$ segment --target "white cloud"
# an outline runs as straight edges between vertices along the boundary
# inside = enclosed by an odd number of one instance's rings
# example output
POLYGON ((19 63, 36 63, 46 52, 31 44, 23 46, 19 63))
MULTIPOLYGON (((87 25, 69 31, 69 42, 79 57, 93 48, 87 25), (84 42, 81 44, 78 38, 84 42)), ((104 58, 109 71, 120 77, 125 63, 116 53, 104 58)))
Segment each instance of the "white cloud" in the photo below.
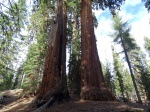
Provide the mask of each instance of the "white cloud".
MULTIPOLYGON (((139 7, 137 10, 138 13, 137 13, 133 15, 131 14, 129 10, 127 11, 124 9, 126 8, 122 8, 122 12, 121 10, 119 14, 124 18, 122 19, 130 21, 132 18, 133 22, 130 23, 131 27, 131 32, 130 32, 136 40, 138 45, 143 48, 144 44, 144 36, 146 36, 150 38, 150 32, 149 34, 150 29, 150 25, 149 22, 150 16, 147 11, 147 10, 144 6, 143 4, 143 7, 139 7)), ((134 6, 140 3, 142 1, 140 0, 129 0, 125 1, 127 2, 124 7, 127 7, 125 6, 130 5, 134 6)))
POLYGON ((130 13, 125 10, 121 10, 119 13, 119 14, 122 18, 124 21, 130 20, 134 18, 134 15, 130 13))
POLYGON ((131 28, 131 33, 134 37, 139 45, 142 47, 143 47, 144 43, 144 36, 149 37, 150 39, 150 32, 149 34, 150 28, 149 20, 150 16, 149 14, 147 14, 140 17, 142 18, 138 21, 134 21, 136 22, 131 23, 132 29, 131 28))
MULTIPOLYGON (((126 12, 125 8, 121 11, 119 13, 125 21, 128 20, 133 20, 130 22, 131 28, 131 32, 130 32, 136 40, 138 45, 143 48, 144 42, 144 36, 146 36, 150 38, 150 32, 149 34, 150 28, 150 23, 149 25, 150 20, 150 16, 144 6, 142 7, 138 7, 140 8, 136 10, 139 12, 133 15, 132 15, 128 9, 126 12)), ((101 18, 99 18, 99 23, 98 27, 95 31, 95 32, 97 39, 97 46, 100 59, 104 64, 106 60, 107 59, 112 62, 111 42, 112 42, 111 36, 110 38, 108 35, 108 33, 112 31, 111 24, 111 19, 112 18, 101 15, 102 13, 99 14, 99 12, 95 12, 97 16, 97 17, 101 16, 101 18)), ((130 5, 135 6, 135 5, 140 3, 142 1, 140 0, 127 0, 125 6, 130 5)))
POLYGON ((112 60, 111 46, 111 42, 112 40, 108 35, 111 30, 111 20, 109 18, 101 17, 99 21, 99 23, 98 27, 95 31, 95 33, 97 40, 97 46, 100 59, 101 62, 105 63, 106 59, 112 60))
POLYGON ((103 10, 92 10, 93 12, 96 16, 97 17, 99 17, 103 12, 103 10))
POLYGON ((142 2, 140 1, 142 0, 126 0, 124 5, 127 5, 125 6, 129 5, 134 6, 142 2))

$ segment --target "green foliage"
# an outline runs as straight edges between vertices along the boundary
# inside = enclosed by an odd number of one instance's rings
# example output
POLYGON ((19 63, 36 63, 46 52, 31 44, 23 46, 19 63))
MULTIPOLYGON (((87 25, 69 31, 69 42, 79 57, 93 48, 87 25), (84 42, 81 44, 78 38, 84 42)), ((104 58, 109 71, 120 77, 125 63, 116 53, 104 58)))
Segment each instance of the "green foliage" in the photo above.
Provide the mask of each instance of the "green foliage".
POLYGON ((50 18, 51 15, 53 15, 53 13, 54 12, 50 11, 51 4, 50 3, 49 5, 50 1, 41 1, 39 5, 37 10, 33 11, 31 16, 30 19, 30 23, 28 26, 29 33, 28 42, 31 43, 28 49, 28 52, 27 57, 23 65, 24 75, 25 73, 25 78, 22 84, 23 91, 25 95, 35 94, 39 86, 40 81, 41 82, 43 70, 44 63, 47 49, 48 38, 49 34, 48 36, 51 21, 50 18))
POLYGON ((114 69, 115 75, 114 73, 115 80, 115 84, 116 92, 119 96, 120 92, 124 98, 124 94, 127 93, 131 93, 131 92, 133 88, 132 80, 131 76, 126 68, 125 70, 124 67, 125 69, 124 64, 122 60, 121 61, 119 55, 113 50, 114 67, 114 69))
POLYGON ((119 57, 117 53, 116 54, 113 48, 113 56, 114 64, 115 78, 117 78, 118 82, 119 82, 120 92, 121 92, 123 97, 124 97, 124 93, 125 87, 124 86, 123 75, 124 75, 122 71, 123 67, 123 63, 121 61, 120 59, 119 61, 119 57))
POLYGON ((133 89, 133 85, 131 75, 130 75, 128 70, 126 68, 123 72, 124 76, 123 75, 124 80, 123 78, 124 81, 125 89, 126 92, 131 93, 133 89))
POLYGON ((94 13, 93 14, 93 19, 94 27, 97 28, 98 26, 98 21, 94 13))
POLYGON ((148 101, 149 99, 150 101, 150 85, 149 87, 150 81, 150 70, 149 66, 147 66, 145 72, 143 73, 142 74, 141 78, 144 86, 145 88, 146 93, 148 101))
POLYGON ((39 74, 36 73, 38 72, 34 72, 34 73, 27 74, 25 79, 21 86, 21 87, 23 90, 23 91, 22 95, 26 96, 30 95, 34 95, 38 92, 37 91, 40 81, 38 80, 39 78, 39 74))
MULTIPOLYGON (((134 38, 131 37, 130 33, 130 29, 131 29, 128 22, 126 21, 127 22, 122 21, 122 18, 117 15, 115 15, 115 17, 113 19, 112 27, 114 31, 110 36, 114 38, 113 41, 116 43, 121 45, 123 47, 121 48, 125 47, 125 49, 127 52, 131 50, 135 50, 133 49, 137 48, 137 46, 134 38), (123 45, 124 43, 124 46, 123 45)), ((126 51, 121 51, 124 52, 126 51)))
POLYGON ((105 81, 107 85, 108 87, 109 85, 109 89, 110 88, 112 92, 114 92, 112 86, 112 81, 111 83, 112 79, 111 72, 111 67, 109 62, 107 60, 106 62, 106 68, 103 64, 102 67, 102 68, 104 75, 105 81))
POLYGON ((149 12, 150 10, 150 0, 142 0, 142 2, 145 2, 145 6, 149 12))
MULTIPOLYGON (((26 5, 25 0, 18 0, 18 2, 12 2, 14 3, 9 2, 9 5, 6 10, 2 10, 1 8, 0 19, 0 55, 0 75, 1 79, 0 83, 1 89, 10 89, 12 84, 13 75, 15 74, 15 70, 14 63, 16 63, 17 59, 17 55, 20 50, 21 49, 19 49, 23 40, 24 36, 20 34, 21 29, 25 28, 24 27, 24 24, 26 20, 26 5)), ((1 5, 4 6, 6 5, 1 5)))
POLYGON ((145 43, 144 46, 146 50, 149 54, 150 57, 150 39, 147 37, 144 38, 145 43))
MULTIPOLYGON (((144 86, 148 100, 150 99, 150 88, 149 86, 150 82, 150 78, 149 74, 150 72, 149 65, 147 63, 146 55, 142 52, 140 48, 139 48, 138 52, 137 50, 132 51, 130 54, 131 54, 130 56, 132 60, 131 59, 132 66, 133 64, 134 74, 135 72, 136 79, 141 89, 142 87, 143 86, 144 86)), ((146 94, 142 92, 144 90, 141 90, 141 94, 146 94)))
POLYGON ((71 18, 69 19, 68 20, 67 30, 67 34, 68 40, 67 45, 69 49, 69 55, 70 53, 68 68, 69 66, 68 77, 68 84, 70 87, 70 92, 78 94, 80 94, 80 81, 81 69, 80 71, 81 64, 80 66, 81 62, 81 41, 80 36, 81 38, 80 26, 81 28, 80 24, 80 20, 79 22, 80 16, 79 17, 80 11, 80 4, 79 6, 80 1, 78 0, 69 0, 67 1, 68 11, 68 18, 71 18))
MULTIPOLYGON (((137 86, 140 91, 140 87, 141 89, 144 84, 145 89, 147 92, 148 95, 150 93, 146 90, 150 90, 149 89, 147 85, 149 84, 149 80, 148 77, 145 77, 147 73, 146 72, 146 67, 147 69, 146 64, 147 66, 146 61, 146 59, 144 54, 140 49, 140 48, 136 43, 135 39, 131 37, 130 33, 128 32, 130 32, 130 28, 128 24, 128 22, 124 22, 123 23, 122 18, 120 18, 117 14, 113 20, 113 25, 114 33, 111 35, 115 37, 114 40, 114 42, 121 45, 123 49, 122 53, 123 51, 125 54, 125 58, 128 63, 128 65, 132 65, 132 69, 131 66, 129 66, 131 70, 130 71, 132 76, 132 73, 131 71, 135 70, 134 71, 134 76, 132 77, 136 78, 131 80, 135 81, 134 80, 136 81, 136 85, 134 84, 135 89, 136 87, 137 86), (147 81, 147 83, 145 83, 144 79, 148 80, 147 81)), ((148 50, 148 39, 145 38, 145 39, 147 42, 147 44, 145 46, 148 50)), ((142 91, 144 90, 141 90, 141 94, 143 94, 142 91)), ((127 86, 128 90, 129 89, 128 87, 130 86, 127 86)), ((138 90, 135 91, 138 92, 138 90)))
POLYGON ((68 78, 69 79, 68 84, 69 85, 72 92, 75 93, 79 94, 80 92, 80 81, 81 69, 80 71, 81 67, 81 58, 79 57, 75 54, 71 54, 70 57, 68 67, 69 67, 68 78))
POLYGON ((92 0, 93 2, 93 9, 97 9, 96 10, 100 9, 105 10, 106 8, 110 8, 109 9, 111 13, 111 14, 115 15, 114 12, 114 10, 120 10, 121 5, 126 1, 124 0, 102 0, 104 1, 100 0, 92 0))
POLYGON ((134 63, 135 62, 135 59, 132 58, 132 52, 135 50, 139 49, 138 45, 136 44, 135 39, 132 38, 130 34, 130 27, 128 23, 129 22, 123 22, 121 16, 120 18, 117 14, 113 20, 113 24, 112 24, 114 31, 112 35, 114 38, 114 42, 121 45, 121 46, 123 50, 124 51, 120 51, 123 52, 125 54, 125 58, 127 62, 130 72, 134 86, 136 93, 137 96, 139 101, 141 101, 139 94, 138 85, 137 79, 136 81, 137 76, 135 76, 135 72, 133 75, 133 68, 134 64, 133 62, 132 64, 132 59, 134 63))
POLYGON ((14 84, 12 85, 12 89, 19 88, 20 88, 22 79, 23 79, 23 73, 24 75, 23 69, 23 65, 21 65, 18 69, 14 79, 14 84))

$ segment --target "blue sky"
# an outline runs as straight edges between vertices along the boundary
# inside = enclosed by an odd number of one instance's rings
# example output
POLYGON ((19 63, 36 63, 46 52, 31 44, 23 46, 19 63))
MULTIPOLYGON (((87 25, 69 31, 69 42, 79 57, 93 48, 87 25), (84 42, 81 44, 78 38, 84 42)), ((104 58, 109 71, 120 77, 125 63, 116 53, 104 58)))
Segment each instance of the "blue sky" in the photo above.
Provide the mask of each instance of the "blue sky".
MULTIPOLYGON (((149 14, 146 8, 145 9, 144 3, 141 2, 141 0, 126 0, 126 2, 122 5, 121 10, 120 12, 119 10, 119 15, 122 16, 122 17, 124 21, 128 21, 131 26, 131 30, 130 34, 134 37, 137 43, 141 48, 142 46, 142 50, 144 50, 144 38, 145 36, 150 38, 150 23, 149 25, 150 19, 150 12, 149 14)), ((94 12, 98 20, 99 24, 97 29, 95 29, 95 33, 97 38, 97 43, 98 51, 101 63, 102 61, 104 64, 106 59, 111 61, 112 59, 111 44, 113 44, 112 42, 112 38, 108 36, 109 33, 113 31, 111 25, 112 21, 111 19, 112 17, 108 9, 104 10, 106 11, 99 10, 95 11, 94 12)), ((116 47, 119 53, 119 46, 116 46, 116 47)))

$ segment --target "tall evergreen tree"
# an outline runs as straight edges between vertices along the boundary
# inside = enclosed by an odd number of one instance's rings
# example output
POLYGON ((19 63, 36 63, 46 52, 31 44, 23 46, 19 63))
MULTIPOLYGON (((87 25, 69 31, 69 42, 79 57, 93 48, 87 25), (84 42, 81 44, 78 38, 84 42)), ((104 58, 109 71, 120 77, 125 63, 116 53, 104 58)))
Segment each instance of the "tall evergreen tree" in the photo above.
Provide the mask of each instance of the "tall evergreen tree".
POLYGON ((113 73, 114 71, 114 82, 115 86, 114 86, 116 91, 115 92, 117 96, 121 96, 120 95, 122 96, 124 101, 126 101, 126 99, 127 98, 128 100, 130 96, 129 95, 133 89, 133 85, 132 81, 131 76, 128 71, 124 65, 123 61, 120 59, 119 53, 116 53, 115 48, 114 50, 114 46, 112 46, 113 56, 113 60, 114 68, 113 73), (126 96, 126 97, 125 99, 125 94, 126 96))
POLYGON ((123 22, 121 17, 120 17, 117 15, 116 15, 113 20, 113 24, 112 25, 114 30, 114 34, 113 32, 112 37, 114 37, 114 41, 115 43, 119 43, 121 46, 125 55, 125 58, 127 62, 129 68, 133 83, 136 93, 138 100, 139 103, 142 103, 141 97, 140 96, 139 91, 137 87, 136 80, 135 82, 135 77, 133 73, 132 66, 129 58, 128 51, 136 48, 137 47, 135 43, 135 40, 133 38, 132 39, 130 34, 129 31, 130 33, 130 28, 128 24, 128 22, 123 22))
POLYGON ((1 84, 1 89, 11 89, 13 76, 15 75, 16 67, 14 67, 15 63, 17 63, 17 55, 20 50, 19 47, 20 49, 23 39, 24 41, 24 36, 20 34, 22 28, 24 28, 26 12, 26 5, 25 0, 19 0, 16 2, 12 2, 14 3, 9 2, 7 7, 2 3, 0 3, 1 7, 0 16, 0 53, 0 75, 1 79, 0 86, 1 84), (1 8, 4 7, 6 8, 6 10, 2 10, 5 8, 1 8))
POLYGON ((136 50, 132 51, 130 55, 131 59, 132 59, 131 62, 133 66, 134 74, 135 72, 136 80, 138 81, 139 87, 141 89, 141 93, 144 97, 145 95, 146 97, 145 92, 147 93, 147 97, 149 100, 149 94, 150 96, 149 92, 150 94, 150 89, 148 85, 149 85, 150 81, 150 77, 148 77, 148 72, 149 74, 148 67, 146 56, 141 50, 140 47, 138 51, 136 50))
POLYGON ((142 84, 144 85, 145 93, 146 91, 147 100, 150 100, 150 86, 149 88, 150 80, 150 74, 149 76, 150 72, 150 68, 148 64, 147 65, 147 62, 145 66, 143 66, 144 70, 142 73, 141 77, 142 81, 142 84))
POLYGON ((41 3, 34 3, 34 7, 33 7, 31 16, 30 17, 30 24, 28 24, 28 29, 29 35, 27 39, 27 40, 29 44, 27 57, 23 65, 24 75, 25 73, 25 79, 22 84, 22 88, 24 89, 24 94, 31 94, 36 93, 42 78, 43 74, 44 64, 46 55, 48 40, 50 26, 51 20, 50 16, 54 14, 53 8, 54 4, 55 3, 50 4, 50 2, 46 2, 41 1, 41 3))
POLYGON ((105 72, 103 72, 105 80, 106 83, 109 88, 110 88, 111 92, 115 93, 114 92, 114 86, 112 81, 114 80, 112 79, 113 77, 111 74, 111 63, 107 61, 109 60, 106 60, 106 62, 105 72))
POLYGON ((68 1, 68 18, 71 18, 68 21, 68 29, 67 29, 69 33, 68 32, 67 38, 68 36, 68 44, 69 52, 70 54, 68 68, 69 66, 68 75, 68 81, 69 79, 68 84, 70 89, 70 93, 71 93, 75 94, 80 95, 80 81, 81 83, 80 79, 81 71, 80 73, 81 69, 80 71, 81 65, 80 67, 81 63, 81 42, 80 35, 81 37, 80 33, 81 34, 79 20, 80 17, 79 16, 80 13, 79 0, 73 0, 75 1, 70 0, 72 1, 68 1))
POLYGON ((120 92, 122 93, 123 99, 125 98, 124 94, 126 93, 124 92, 125 90, 123 78, 123 74, 124 75, 122 71, 123 71, 123 66, 120 60, 119 61, 119 56, 118 55, 114 50, 114 48, 112 48, 113 53, 114 67, 115 75, 118 80, 120 88, 120 92))
POLYGON ((149 54, 150 57, 150 39, 147 37, 144 38, 145 43, 144 46, 146 50, 149 54))

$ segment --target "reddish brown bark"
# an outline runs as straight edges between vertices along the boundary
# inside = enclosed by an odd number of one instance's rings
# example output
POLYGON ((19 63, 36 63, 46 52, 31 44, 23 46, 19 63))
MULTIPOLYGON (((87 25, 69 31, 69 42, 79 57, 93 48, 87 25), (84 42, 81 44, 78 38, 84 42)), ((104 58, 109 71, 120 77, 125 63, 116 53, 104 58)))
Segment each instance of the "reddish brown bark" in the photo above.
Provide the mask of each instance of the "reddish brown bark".
POLYGON ((63 38, 62 51, 63 51, 62 56, 62 68, 63 72, 62 70, 62 74, 63 80, 62 78, 63 84, 65 87, 66 88, 67 88, 67 84, 66 71, 66 32, 67 28, 66 30, 67 22, 67 8, 66 3, 65 5, 66 0, 62 0, 63 2, 63 8, 62 6, 63 12, 61 13, 63 18, 63 19, 62 23, 63 21, 63 38))
POLYGON ((96 41, 94 33, 94 29, 92 11, 91 4, 91 0, 81 0, 81 50, 82 54, 81 65, 81 98, 87 100, 113 100, 115 99, 109 90, 105 83, 102 71, 101 65, 99 59, 96 45, 96 41))
MULTIPOLYGON (((68 91, 67 89, 66 70, 66 21, 67 17, 66 12, 66 8, 65 3, 63 6, 63 0, 61 1, 59 0, 57 4, 57 18, 55 22, 52 22, 55 24, 52 24, 50 34, 48 46, 48 49, 45 64, 43 76, 42 82, 40 86, 39 92, 35 100, 33 105, 29 107, 34 107, 38 105, 39 104, 41 105, 48 101, 49 99, 55 95, 60 93, 61 91, 62 98, 66 98, 69 97, 68 91)), ((60 96, 58 95, 57 95, 58 97, 60 96)))

